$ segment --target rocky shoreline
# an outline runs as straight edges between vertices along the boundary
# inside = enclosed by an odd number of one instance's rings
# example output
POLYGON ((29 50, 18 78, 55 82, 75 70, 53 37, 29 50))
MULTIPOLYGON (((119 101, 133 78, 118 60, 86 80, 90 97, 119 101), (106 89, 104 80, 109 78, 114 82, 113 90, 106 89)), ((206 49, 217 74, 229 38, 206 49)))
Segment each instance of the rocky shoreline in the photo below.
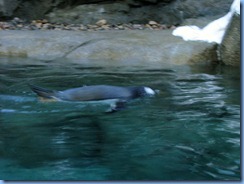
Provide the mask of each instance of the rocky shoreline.
MULTIPOLYGON (((134 23, 118 23, 112 24, 109 19, 99 19, 92 24, 85 24, 78 21, 71 23, 64 21, 60 23, 52 21, 48 19, 42 19, 30 20, 16 17, 8 21, 0 21, 0 56, 13 56, 30 58, 49 61, 63 58, 85 62, 90 60, 105 61, 109 61, 110 64, 115 63, 118 65, 122 62, 124 64, 131 60, 137 61, 141 64, 147 62, 159 65, 164 64, 201 64, 221 62, 221 59, 226 64, 235 65, 239 65, 239 59, 232 59, 231 62, 225 60, 222 53, 223 48, 220 55, 219 48, 215 42, 210 43, 196 42, 193 40, 187 43, 183 40, 172 35, 172 31, 179 25, 172 25, 162 24, 154 20, 150 20, 146 23, 142 24, 134 23)), ((238 40, 239 31, 238 26, 234 25, 232 27, 237 29, 234 36, 237 41, 229 41, 227 44, 235 45, 238 40)), ((239 51, 237 46, 233 51, 232 46, 228 51, 235 53, 230 55, 238 55, 239 51)), ((205 22, 200 19, 199 22, 205 22)), ((238 25, 238 17, 236 22, 238 25)), ((232 36, 233 30, 230 35, 232 36)))
POLYGON ((151 20, 146 24, 134 24, 130 23, 126 24, 108 24, 106 20, 102 19, 98 21, 94 24, 86 24, 88 25, 80 24, 74 24, 56 23, 52 23, 45 19, 28 21, 23 20, 17 17, 12 20, 8 21, 0 21, 0 30, 61 30, 82 31, 91 31, 112 30, 161 30, 174 29, 175 27, 174 25, 170 25, 160 24, 155 21, 151 20))

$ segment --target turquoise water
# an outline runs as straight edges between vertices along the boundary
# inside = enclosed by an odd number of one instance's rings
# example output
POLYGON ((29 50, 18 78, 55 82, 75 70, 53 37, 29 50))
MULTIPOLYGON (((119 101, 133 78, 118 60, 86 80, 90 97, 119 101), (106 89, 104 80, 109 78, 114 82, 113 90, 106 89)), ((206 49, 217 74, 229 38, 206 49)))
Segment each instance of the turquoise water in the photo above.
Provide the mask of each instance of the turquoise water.
POLYGON ((181 66, 155 68, 151 67, 103 67, 96 64, 80 64, 64 61, 55 61, 49 62, 29 60, 18 58, 0 58, 0 179, 7 180, 175 180, 240 180, 240 70, 228 67, 201 66, 197 67, 181 66), (96 103, 40 102, 28 87, 28 83, 34 84, 53 89, 64 89, 86 85, 105 84, 126 86, 131 85, 144 85, 160 90, 159 94, 152 98, 142 99, 131 101, 125 110, 111 114, 104 113, 109 106, 105 104, 96 103))

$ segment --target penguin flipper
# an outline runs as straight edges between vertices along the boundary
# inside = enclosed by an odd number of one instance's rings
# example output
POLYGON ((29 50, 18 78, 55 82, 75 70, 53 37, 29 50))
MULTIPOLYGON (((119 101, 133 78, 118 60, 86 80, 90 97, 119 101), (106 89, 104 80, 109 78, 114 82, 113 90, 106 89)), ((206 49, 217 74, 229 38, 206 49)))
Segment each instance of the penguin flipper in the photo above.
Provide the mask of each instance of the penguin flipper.
POLYGON ((116 101, 115 103, 110 105, 110 108, 105 112, 108 113, 112 113, 117 112, 126 108, 126 105, 127 101, 123 100, 118 100, 120 101, 116 101))
POLYGON ((32 84, 28 84, 32 91, 36 93, 37 95, 41 97, 50 99, 55 98, 55 95, 56 91, 48 89, 43 88, 32 84))

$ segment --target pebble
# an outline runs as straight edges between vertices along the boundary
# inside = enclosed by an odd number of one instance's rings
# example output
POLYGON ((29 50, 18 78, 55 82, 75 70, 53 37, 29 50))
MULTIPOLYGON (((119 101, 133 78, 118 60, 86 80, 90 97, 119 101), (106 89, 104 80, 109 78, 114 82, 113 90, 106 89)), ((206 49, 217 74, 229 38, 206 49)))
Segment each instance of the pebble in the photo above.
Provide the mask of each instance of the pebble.
POLYGON ((96 25, 101 27, 102 26, 106 25, 107 23, 108 22, 104 19, 102 19, 98 21, 97 20, 96 25))
POLYGON ((23 20, 17 17, 15 17, 15 18, 9 21, 0 21, 0 30, 63 30, 84 31, 90 31, 111 30, 157 30, 174 29, 175 27, 174 25, 170 25, 160 24, 155 21, 151 20, 146 24, 134 24, 130 23, 124 24, 108 24, 107 20, 103 19, 99 20, 94 24, 93 25, 89 24, 88 25, 78 24, 58 24, 47 22, 49 21, 45 19, 39 20, 33 20, 29 22, 23 20))
POLYGON ((151 25, 157 25, 159 24, 155 21, 149 21, 148 24, 151 25))

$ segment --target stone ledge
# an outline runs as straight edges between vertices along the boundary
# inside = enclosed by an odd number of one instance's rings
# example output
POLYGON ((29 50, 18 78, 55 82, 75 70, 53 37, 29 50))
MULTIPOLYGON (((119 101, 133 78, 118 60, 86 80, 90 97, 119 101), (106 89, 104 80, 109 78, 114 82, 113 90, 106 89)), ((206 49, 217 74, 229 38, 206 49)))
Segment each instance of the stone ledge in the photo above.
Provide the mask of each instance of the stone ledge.
POLYGON ((159 65, 166 64, 173 65, 207 63, 216 61, 217 56, 215 54, 216 47, 214 43, 196 42, 186 42, 180 38, 172 36, 172 30, 158 31, 142 31, 138 30, 134 31, 102 31, 96 32, 60 31, 16 31, 0 31, 0 56, 18 56, 31 58, 48 61, 60 58, 66 58, 80 62, 92 60, 98 60, 111 62, 111 65, 129 65, 135 62, 138 64, 155 64, 159 65), (210 54, 203 54, 205 53, 212 53, 210 54))

